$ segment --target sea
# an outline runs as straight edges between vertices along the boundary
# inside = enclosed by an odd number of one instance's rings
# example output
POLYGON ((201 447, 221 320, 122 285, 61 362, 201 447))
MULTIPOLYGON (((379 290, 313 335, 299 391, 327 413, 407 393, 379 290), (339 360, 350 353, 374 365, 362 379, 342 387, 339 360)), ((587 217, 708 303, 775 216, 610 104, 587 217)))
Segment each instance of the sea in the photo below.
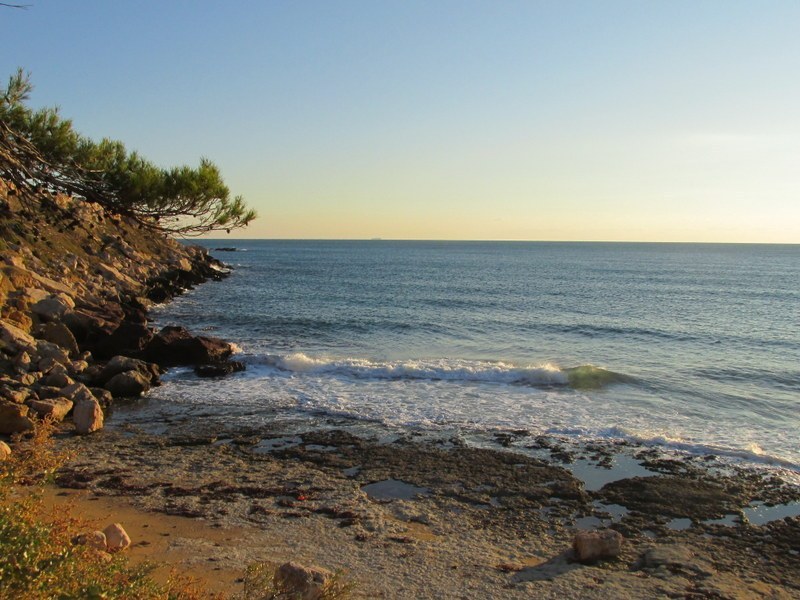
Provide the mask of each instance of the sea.
POLYGON ((351 423, 409 432, 447 432, 474 438, 510 431, 529 440, 546 435, 565 444, 622 441, 682 453, 710 455, 800 474, 800 246, 632 243, 557 243, 533 242, 201 240, 201 244, 233 269, 226 280, 204 284, 154 311, 156 325, 180 324, 199 334, 217 336, 235 343, 247 371, 221 379, 200 379, 189 369, 174 369, 150 398, 167 423, 176 415, 246 424, 266 420, 351 423))

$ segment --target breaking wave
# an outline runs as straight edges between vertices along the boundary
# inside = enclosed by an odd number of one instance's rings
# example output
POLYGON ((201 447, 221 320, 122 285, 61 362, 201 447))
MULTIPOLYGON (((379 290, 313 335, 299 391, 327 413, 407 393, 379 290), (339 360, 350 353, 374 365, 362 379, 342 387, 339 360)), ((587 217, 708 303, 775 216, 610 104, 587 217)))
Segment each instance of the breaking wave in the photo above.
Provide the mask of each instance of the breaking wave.
POLYGON ((249 358, 249 362, 268 366, 284 372, 320 375, 342 376, 355 379, 386 380, 413 380, 475 382, 542 387, 563 386, 578 389, 598 389, 614 383, 631 382, 632 378, 592 365, 586 365, 563 369, 549 363, 536 365, 520 366, 511 363, 454 359, 439 359, 380 361, 358 358, 347 358, 335 359, 311 357, 301 352, 285 355, 268 354, 249 358))

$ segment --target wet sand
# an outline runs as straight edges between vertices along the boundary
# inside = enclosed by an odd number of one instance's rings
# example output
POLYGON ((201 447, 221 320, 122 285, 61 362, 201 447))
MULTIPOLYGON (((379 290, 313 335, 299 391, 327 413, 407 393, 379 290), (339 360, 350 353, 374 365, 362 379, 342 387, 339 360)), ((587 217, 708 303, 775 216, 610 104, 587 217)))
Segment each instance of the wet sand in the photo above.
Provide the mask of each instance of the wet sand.
POLYGON ((665 460, 645 448, 590 447, 576 457, 551 443, 549 461, 506 450, 470 447, 457 440, 420 441, 409 437, 365 438, 340 430, 287 431, 276 426, 228 433, 215 424, 196 422, 192 433, 153 436, 131 426, 107 429, 86 439, 67 436, 61 441, 78 456, 60 473, 58 484, 72 495, 81 510, 89 504, 109 511, 108 520, 131 522, 134 552, 210 580, 218 591, 237 592, 244 569, 256 560, 280 563, 290 560, 344 571, 356 584, 356 598, 604 598, 633 597, 800 598, 800 516, 789 517, 758 525, 749 524, 744 509, 756 502, 780 503, 788 515, 800 513, 800 491, 768 475, 741 469, 709 470, 704 459, 665 460), (620 558, 586 566, 573 560, 570 545, 577 529, 613 527, 627 538, 620 558), (119 505, 120 517, 111 516, 119 505))

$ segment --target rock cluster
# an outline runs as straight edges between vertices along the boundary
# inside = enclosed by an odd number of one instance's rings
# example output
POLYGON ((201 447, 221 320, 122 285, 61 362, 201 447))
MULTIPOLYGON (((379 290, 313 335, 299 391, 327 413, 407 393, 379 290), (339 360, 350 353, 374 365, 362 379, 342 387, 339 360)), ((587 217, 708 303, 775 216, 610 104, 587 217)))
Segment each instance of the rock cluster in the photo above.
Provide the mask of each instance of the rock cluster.
POLYGON ((105 212, 99 206, 61 195, 40 194, 22 199, 12 186, 0 178, 0 434, 10 435, 33 429, 36 420, 73 421, 76 433, 87 434, 103 428, 104 410, 114 398, 140 395, 159 384, 164 367, 180 365, 225 365, 233 347, 220 339, 194 336, 181 327, 166 327, 157 332, 147 323, 147 308, 207 279, 223 277, 228 271, 202 248, 187 246, 139 227, 135 222, 105 212))

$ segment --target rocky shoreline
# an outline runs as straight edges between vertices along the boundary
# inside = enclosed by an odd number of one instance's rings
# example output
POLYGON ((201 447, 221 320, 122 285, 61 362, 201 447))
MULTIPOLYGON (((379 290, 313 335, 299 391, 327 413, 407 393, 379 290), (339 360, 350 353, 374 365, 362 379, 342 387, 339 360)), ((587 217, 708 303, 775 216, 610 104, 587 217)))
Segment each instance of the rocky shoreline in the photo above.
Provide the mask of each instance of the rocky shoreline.
POLYGON ((165 367, 189 364, 213 374, 235 370, 239 365, 227 362, 233 346, 216 338, 194 336, 181 327, 166 327, 158 332, 148 325, 147 309, 209 279, 221 280, 229 271, 201 247, 185 245, 141 227, 135 220, 108 213, 98 206, 60 194, 20 195, 13 185, 0 180, 0 228, 3 234, 0 261, 0 434, 13 435, 33 429, 35 420, 70 421, 79 435, 94 432, 103 426, 103 412, 116 398, 139 396, 158 384, 165 367))
MULTIPOLYGON (((792 598, 800 595, 800 517, 777 519, 762 525, 726 518, 757 500, 769 503, 798 501, 798 490, 751 471, 712 475, 699 458, 668 461, 648 457, 649 450, 628 448, 651 470, 648 476, 625 477, 591 490, 560 461, 527 457, 512 451, 470 447, 453 440, 425 441, 410 436, 362 437, 338 429, 297 432, 275 425, 243 431, 198 423, 192 434, 151 435, 133 426, 114 427, 89 438, 69 438, 78 458, 59 475, 58 485, 97 497, 123 497, 144 512, 193 519, 217 528, 244 532, 233 548, 207 548, 194 559, 210 561, 214 568, 234 572, 249 562, 298 560, 349 573, 357 583, 358 597, 415 598, 535 597, 548 598, 672 597, 677 598, 792 598), (610 532, 622 539, 617 556, 581 561, 573 546, 582 533, 610 532)), ((586 450, 597 470, 619 449, 586 450)))
POLYGON ((421 439, 409 434, 357 435, 335 426, 300 429, 276 422, 245 428, 196 419, 159 436, 133 425, 102 427, 114 405, 147 393, 169 366, 194 365, 199 376, 219 376, 244 368, 230 358, 234 347, 219 339, 194 335, 180 327, 151 328, 146 310, 203 281, 222 279, 228 271, 202 248, 181 245, 88 203, 45 193, 22 199, 13 187, 0 180, 0 434, 11 443, 44 419, 60 423, 56 438, 76 455, 59 473, 58 485, 93 497, 123 498, 144 514, 188 518, 238 534, 235 540, 193 545, 186 562, 208 561, 214 568, 240 574, 249 563, 298 560, 349 573, 356 584, 355 596, 369 598, 606 598, 629 597, 717 598, 800 598, 800 516, 790 516, 759 524, 748 522, 746 510, 756 502, 768 506, 800 502, 800 490, 771 475, 742 469, 716 470, 703 458, 664 459, 643 447, 587 446, 578 457, 549 438, 536 439, 539 457, 515 451, 515 433, 498 435, 498 449, 473 446, 459 438, 421 439), (590 487, 571 464, 576 460, 597 470, 608 469, 623 454, 638 470, 590 487))

